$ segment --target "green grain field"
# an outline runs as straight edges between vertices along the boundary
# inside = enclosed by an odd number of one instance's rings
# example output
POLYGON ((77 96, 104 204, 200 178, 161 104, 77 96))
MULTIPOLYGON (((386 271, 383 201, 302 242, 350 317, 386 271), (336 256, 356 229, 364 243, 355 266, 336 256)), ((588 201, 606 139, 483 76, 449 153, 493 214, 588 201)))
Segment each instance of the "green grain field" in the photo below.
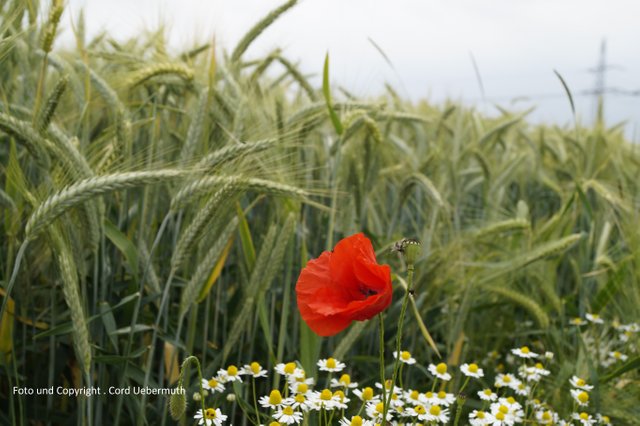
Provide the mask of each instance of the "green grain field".
MULTIPOLYGON (((119 44, 108 33, 87 40, 82 16, 76 20, 74 49, 58 49, 54 43, 65 2, 0 0, 0 425, 191 425, 199 408, 219 408, 234 425, 275 424, 274 412, 257 406, 252 399, 282 388, 285 381, 272 369, 279 363, 295 362, 322 389, 332 376, 318 370, 317 361, 331 357, 345 362, 350 376, 363 387, 393 376, 396 340, 407 281, 407 262, 391 247, 406 236, 422 242, 400 343, 418 362, 399 371, 404 389, 433 390, 437 386, 427 365, 445 363, 453 378, 435 389, 466 396, 449 407, 449 424, 469 424, 468 414, 484 406, 476 392, 493 385, 497 374, 519 369, 511 349, 526 346, 538 354, 554 353, 544 364, 551 373, 541 379, 529 396, 516 396, 526 409, 523 424, 548 424, 537 418, 533 397, 573 425, 586 424, 571 414, 606 415, 614 425, 640 425, 640 356, 638 352, 640 307, 640 148, 625 139, 622 129, 604 124, 531 125, 524 114, 505 111, 493 119, 457 103, 435 105, 404 100, 393 89, 376 99, 358 99, 331 83, 331 56, 317 73, 325 82, 317 87, 279 49, 257 60, 244 58, 253 41, 296 2, 290 0, 259 23, 229 52, 211 42, 183 52, 167 48, 162 31, 119 44), (296 281, 305 264, 346 237, 361 231, 371 240, 379 263, 391 265, 394 300, 384 312, 384 365, 379 365, 379 319, 356 322, 334 337, 320 338, 301 319, 295 296, 296 281), (268 377, 227 384, 224 392, 201 396, 200 383, 232 365, 240 367, 255 361, 268 371, 268 377), (587 406, 579 407, 570 391, 573 375, 593 385, 587 406), (484 379, 466 382, 459 365, 475 362, 484 369, 484 379), (185 400, 133 390, 178 388, 186 388, 185 400), (605 323, 584 319, 597 314, 605 323)), ((303 415, 306 425, 340 424, 358 414, 359 404, 329 415, 322 411, 303 415)), ((411 417, 399 424, 436 424, 411 417)), ((568 84, 566 109, 574 105, 568 84)))

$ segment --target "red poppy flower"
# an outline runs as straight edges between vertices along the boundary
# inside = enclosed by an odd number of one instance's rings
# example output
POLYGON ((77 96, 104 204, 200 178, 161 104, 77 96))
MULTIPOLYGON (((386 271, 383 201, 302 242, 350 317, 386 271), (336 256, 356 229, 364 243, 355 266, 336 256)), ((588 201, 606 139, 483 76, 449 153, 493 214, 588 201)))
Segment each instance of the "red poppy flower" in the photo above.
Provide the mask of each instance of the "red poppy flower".
POLYGON ((392 290, 390 269, 388 265, 378 265, 371 242, 363 234, 359 233, 346 238, 337 243, 332 252, 325 251, 316 259, 310 260, 301 272, 296 285, 297 302, 302 318, 315 333, 322 336, 330 336, 342 331, 354 320, 368 320, 388 307, 392 299, 392 290))

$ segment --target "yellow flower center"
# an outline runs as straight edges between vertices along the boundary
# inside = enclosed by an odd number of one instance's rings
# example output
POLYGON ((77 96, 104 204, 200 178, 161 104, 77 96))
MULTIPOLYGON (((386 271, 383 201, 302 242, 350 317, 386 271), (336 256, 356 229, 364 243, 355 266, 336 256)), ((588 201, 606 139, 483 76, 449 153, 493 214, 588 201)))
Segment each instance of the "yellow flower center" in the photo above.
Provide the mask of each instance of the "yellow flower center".
POLYGON ((472 373, 477 373, 479 369, 478 365, 474 363, 470 363, 468 367, 468 371, 472 373))
POLYGON ((587 403, 589 399, 589 396, 586 392, 582 392, 577 395, 577 399, 582 403, 587 403))
POLYGON ((427 413, 426 412, 425 406, 419 405, 414 408, 414 411, 419 415, 427 413))
POLYGON ((401 353, 401 357, 404 361, 408 361, 411 357, 411 356, 410 352, 406 351, 402 351, 401 353))
POLYGON ((362 426, 363 422, 363 418, 357 415, 353 417, 352 418, 350 424, 352 426, 362 426))
POLYGON ((495 418, 501 421, 505 419, 505 413, 504 413, 500 411, 496 413, 495 418))
POLYGON ((297 394, 295 397, 295 401, 300 404, 305 402, 306 400, 305 396, 301 394, 297 394))
POLYGON ((511 377, 507 375, 503 377, 503 381, 506 383, 510 383, 511 381, 511 377))
POLYGON ((433 397, 433 392, 429 391, 425 393, 425 397, 429 399, 433 397))
POLYGON ((610 424, 610 418, 607 416, 603 416, 602 419, 603 423, 608 424, 610 424))
POLYGON ((485 417, 485 413, 482 411, 478 411, 476 414, 476 418, 480 419, 484 419, 485 417))
POLYGON ((289 406, 287 406, 282 409, 283 414, 290 416, 293 415, 293 408, 289 406))
POLYGON ((325 389, 321 392, 320 399, 327 401, 331 400, 333 395, 331 391, 327 389, 325 389))
POLYGON ((279 390, 273 390, 270 392, 269 399, 269 404, 274 405, 279 405, 282 401, 282 396, 279 390))
POLYGON ((372 399, 374 395, 373 390, 371 387, 367 387, 363 389, 362 394, 362 399, 366 401, 370 400, 372 399))
POLYGON ((589 415, 587 413, 583 412, 581 412, 579 416, 581 420, 588 420, 589 415))
POLYGON ((257 374, 260 372, 261 368, 260 364, 256 362, 252 362, 250 365, 250 368, 253 374, 257 374))
POLYGON ((212 408, 208 408, 205 412, 205 419, 215 419, 216 417, 216 410, 212 408))
POLYGON ((344 400, 345 396, 344 392, 342 390, 338 390, 333 393, 334 396, 338 396, 339 397, 341 402, 344 400))
POLYGON ((502 413, 507 414, 509 411, 508 407, 507 407, 504 405, 500 405, 499 409, 497 410, 502 413))
POLYGON ((208 381, 208 383, 209 387, 214 388, 218 386, 218 381, 213 378, 208 381))
POLYGON ((272 421, 274 422, 269 423, 269 426, 280 426, 282 425, 278 422, 276 421, 272 421))
POLYGON ((327 359, 326 363, 326 367, 329 368, 333 369, 336 368, 336 360, 331 357, 327 359))
POLYGON ((526 346, 522 346, 524 347, 521 347, 520 351, 524 354, 526 354, 530 353, 530 349, 526 346))
POLYGON ((392 386, 392 381, 393 380, 389 379, 385 381, 385 387, 386 389, 390 389, 392 386))
POLYGON ((437 373, 441 374, 445 374, 447 371, 447 366, 445 363, 441 363, 437 365, 436 368, 437 373))
POLYGON ((576 385, 580 387, 584 386, 586 385, 586 381, 580 378, 576 381, 576 385))
POLYGON ((439 406, 435 405, 434 405, 430 407, 429 412, 432 415, 436 416, 440 415, 441 411, 441 409, 439 406))
POLYGON ((417 400, 419 397, 419 392, 417 390, 413 390, 410 394, 410 399, 417 400))
POLYGON ((536 363, 535 366, 538 369, 544 369, 543 365, 540 363, 536 363))
POLYGON ((619 359, 621 357, 621 353, 617 351, 616 350, 613 354, 613 356, 617 359, 619 359))
POLYGON ((549 411, 545 411, 544 413, 543 411, 542 418, 544 420, 551 420, 552 417, 549 411))
POLYGON ((238 372, 238 368, 234 365, 230 365, 227 369, 227 374, 230 376, 237 376, 238 372))
POLYGON ((288 362, 290 363, 285 364, 284 368, 284 372, 287 374, 293 374, 295 370, 296 366, 297 365, 293 362, 288 362))
POLYGON ((596 320, 599 319, 599 314, 592 314, 591 317, 592 315, 592 319, 596 320))
POLYGON ((512 397, 508 397, 507 400, 507 401, 509 404, 513 404, 517 401, 512 397))
POLYGON ((299 383, 297 387, 297 392, 300 393, 306 393, 308 390, 308 385, 305 383, 299 383))
POLYGON ((391 396, 392 401, 393 400, 397 400, 398 398, 397 394, 395 393, 394 392, 391 396))
POLYGON ((340 377, 339 382, 341 382, 343 384, 348 386, 351 382, 350 376, 348 374, 344 374, 340 377))
POLYGON ((485 395, 489 396, 493 395, 491 394, 493 393, 491 389, 485 389, 484 392, 485 395))
POLYGON ((382 402, 380 402, 376 404, 375 409, 377 413, 383 413, 384 411, 384 403, 382 402))
POLYGON ((445 399, 447 395, 445 391, 439 391, 437 395, 439 399, 445 399))

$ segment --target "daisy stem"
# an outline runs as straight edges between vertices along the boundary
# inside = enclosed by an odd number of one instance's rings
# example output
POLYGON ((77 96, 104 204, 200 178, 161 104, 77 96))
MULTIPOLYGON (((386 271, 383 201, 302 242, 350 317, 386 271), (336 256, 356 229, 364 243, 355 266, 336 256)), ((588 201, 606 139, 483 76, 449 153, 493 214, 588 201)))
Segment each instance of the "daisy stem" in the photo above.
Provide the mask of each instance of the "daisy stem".
POLYGON ((468 384, 470 380, 470 378, 471 377, 467 376, 465 381, 459 391, 459 394, 462 394, 463 390, 465 389, 468 384))
POLYGON ((379 318, 379 330, 380 342, 379 355, 380 377, 382 388, 382 401, 385 402, 386 400, 386 389, 385 376, 384 345, 384 322, 383 317, 381 312, 378 316, 379 318))
MULTIPOLYGON (((383 424, 385 424, 388 410, 394 392, 396 380, 398 375, 400 364, 400 358, 403 328, 406 311, 410 295, 412 291, 413 284, 414 266, 413 262, 407 262, 407 287, 403 301, 398 324, 398 330, 396 336, 396 352, 397 356, 395 360, 389 396, 386 398, 386 402, 384 405, 383 420, 383 424)), ((386 384, 383 381, 383 390, 386 384)))
POLYGON ((260 425, 260 414, 258 408, 256 396, 256 384, 255 377, 252 377, 253 391, 253 399, 254 407, 256 414, 256 425, 260 425))

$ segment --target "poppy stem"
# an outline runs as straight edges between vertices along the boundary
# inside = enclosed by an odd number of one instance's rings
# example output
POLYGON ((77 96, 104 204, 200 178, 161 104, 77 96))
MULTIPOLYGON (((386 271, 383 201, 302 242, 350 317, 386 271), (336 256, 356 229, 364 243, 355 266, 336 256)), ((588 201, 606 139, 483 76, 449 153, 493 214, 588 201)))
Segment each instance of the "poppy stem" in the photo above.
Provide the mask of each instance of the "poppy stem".
MULTIPOLYGON (((386 424, 386 417, 394 392, 399 370, 403 327, 406 310, 413 285, 414 266, 413 262, 408 262, 407 267, 407 287, 403 301, 399 319, 398 328, 396 336, 396 353, 397 355, 395 360, 389 395, 384 403, 383 422, 382 424, 386 424)), ((383 382, 383 390, 385 386, 383 382)))
POLYGON ((386 393, 385 372, 384 349, 384 343, 385 345, 384 336, 384 323, 383 316, 382 312, 378 314, 379 320, 379 328, 380 344, 379 353, 380 361, 379 359, 380 371, 380 377, 382 388, 382 401, 385 402, 386 400, 386 393))

